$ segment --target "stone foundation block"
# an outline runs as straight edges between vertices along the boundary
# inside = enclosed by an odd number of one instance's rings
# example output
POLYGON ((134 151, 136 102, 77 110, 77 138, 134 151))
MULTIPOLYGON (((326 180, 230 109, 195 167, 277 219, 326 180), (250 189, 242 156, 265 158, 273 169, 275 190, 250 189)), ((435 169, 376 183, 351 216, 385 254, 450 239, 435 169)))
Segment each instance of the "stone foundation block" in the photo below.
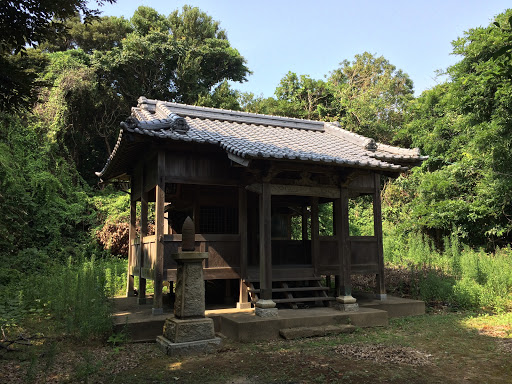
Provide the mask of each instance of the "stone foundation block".
POLYGON ((337 302, 335 303, 334 303, 332 307, 340 311, 350 312, 354 312, 359 310, 359 305, 356 303, 348 304, 344 304, 337 302))
POLYGON ((274 307, 275 308, 261 308, 257 306, 255 308, 255 315, 263 318, 276 317, 278 316, 278 309, 274 307))
POLYGON ((163 336, 158 336, 156 341, 164 353, 170 356, 190 355, 194 354, 203 353, 210 353, 215 352, 221 343, 221 339, 217 337, 211 338, 213 339, 195 341, 178 343, 174 343, 169 340, 163 336))
POLYGON ((215 336, 213 319, 209 318, 191 319, 178 319, 174 317, 166 319, 163 330, 163 336, 171 342, 174 343, 180 343, 197 341, 213 339, 215 336))
POLYGON ((352 296, 350 295, 346 295, 348 296, 340 296, 336 297, 336 301, 339 303, 344 304, 352 304, 356 303, 356 299, 352 296))

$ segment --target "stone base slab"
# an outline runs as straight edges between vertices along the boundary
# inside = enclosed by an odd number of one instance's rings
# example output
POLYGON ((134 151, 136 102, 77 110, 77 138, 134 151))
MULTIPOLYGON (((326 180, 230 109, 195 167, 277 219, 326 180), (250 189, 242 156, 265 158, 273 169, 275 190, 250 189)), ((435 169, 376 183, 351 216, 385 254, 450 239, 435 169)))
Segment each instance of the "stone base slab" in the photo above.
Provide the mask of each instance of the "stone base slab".
POLYGON ((376 299, 374 293, 368 293, 358 292, 353 294, 356 297, 361 308, 371 308, 384 310, 388 312, 388 316, 391 318, 420 315, 425 314, 425 303, 422 301, 409 299, 399 298, 391 295, 387 295, 386 299, 376 299))
POLYGON ((334 308, 340 311, 350 312, 354 312, 359 310, 359 305, 356 303, 348 304, 344 304, 337 302, 335 304, 334 302, 333 308, 334 308))
POLYGON ((156 340, 161 349, 169 356, 175 356, 196 354, 203 353, 210 353, 215 352, 221 343, 221 339, 217 337, 211 338, 213 339, 195 341, 178 343, 174 343, 169 340, 163 336, 158 336, 156 340))
POLYGON ((347 324, 337 324, 335 325, 331 325, 307 327, 285 328, 279 330, 280 336, 288 340, 296 339, 300 338, 313 337, 325 336, 333 334, 350 333, 354 332, 357 328, 355 326, 347 324))
POLYGON ((255 315, 259 317, 266 318, 273 317, 277 317, 278 315, 278 309, 274 307, 275 308, 265 308, 255 307, 255 315))
POLYGON ((189 319, 179 319, 174 317, 170 317, 165 322, 163 329, 163 336, 173 343, 182 343, 213 339, 215 336, 213 319, 209 318, 189 319))
POLYGON ((152 315, 156 316, 164 314, 163 313, 163 308, 152 308, 152 315))

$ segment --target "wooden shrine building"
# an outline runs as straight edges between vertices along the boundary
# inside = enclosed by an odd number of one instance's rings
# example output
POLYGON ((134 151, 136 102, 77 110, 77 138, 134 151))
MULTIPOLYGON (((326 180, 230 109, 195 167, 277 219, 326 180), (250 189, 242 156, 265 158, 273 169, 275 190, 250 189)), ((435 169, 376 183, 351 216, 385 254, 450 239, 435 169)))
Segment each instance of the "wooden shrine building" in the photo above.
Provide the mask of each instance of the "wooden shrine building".
POLYGON ((338 301, 351 297, 351 274, 376 274, 376 297, 385 298, 380 191, 382 175, 395 177, 401 172, 423 161, 418 149, 404 149, 382 144, 342 129, 339 124, 280 117, 185 105, 141 98, 131 116, 124 122, 116 146, 102 171, 97 174, 103 182, 129 182, 131 191, 131 210, 129 243, 128 296, 134 293, 134 276, 139 276, 138 295, 144 301, 146 280, 154 280, 153 313, 162 313, 162 283, 176 281, 176 265, 171 256, 181 245, 181 226, 188 215, 196 225, 196 249, 210 254, 204 266, 204 280, 225 280, 235 288, 239 308, 246 308, 257 301, 293 305, 304 302, 334 300, 324 285, 335 275, 338 301), (373 204, 374 227, 372 236, 351 236, 349 229, 349 200, 361 195, 368 195, 373 204), (322 232, 319 211, 325 203, 332 206, 331 231, 322 232), (148 203, 154 202, 155 235, 148 235, 148 203), (137 219, 137 203, 140 203, 140 217, 137 219))

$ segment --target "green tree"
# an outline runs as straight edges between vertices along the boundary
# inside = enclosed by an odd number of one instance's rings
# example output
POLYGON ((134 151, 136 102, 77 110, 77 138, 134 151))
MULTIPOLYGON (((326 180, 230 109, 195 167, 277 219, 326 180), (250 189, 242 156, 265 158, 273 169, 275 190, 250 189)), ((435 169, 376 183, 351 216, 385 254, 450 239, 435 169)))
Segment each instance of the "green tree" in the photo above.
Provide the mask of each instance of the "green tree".
POLYGON ((241 110, 241 106, 240 103, 242 96, 240 92, 231 88, 231 87, 227 81, 224 81, 215 87, 213 91, 205 96, 200 96, 197 102, 197 105, 208 107, 218 108, 230 110, 241 110))
MULTIPOLYGON (((36 45, 50 38, 55 32, 56 25, 62 25, 62 21, 78 13, 82 13, 87 20, 98 16, 100 12, 96 9, 90 8, 90 2, 83 0, 42 0, 38 1, 24 0, 18 1, 9 1, 5 2, 0 9, 0 51, 13 51, 18 52, 24 49, 27 45, 30 46, 36 45)), ((106 2, 114 4, 115 0, 96 0, 96 4, 100 6, 106 2)))
MULTIPOLYGON (((0 8, 0 111, 12 111, 29 107, 36 100, 36 92, 35 88, 41 85, 36 79, 34 68, 42 62, 32 62, 25 57, 20 59, 20 54, 25 52, 27 46, 36 46, 52 38, 55 34, 64 30, 63 20, 79 13, 83 14, 86 20, 90 20, 100 14, 97 9, 90 8, 90 4, 84 0, 62 0, 54 1, 46 0, 40 1, 23 0, 4 2, 0 8)), ((97 0, 96 4, 100 6, 105 2, 97 0)), ((106 2, 112 3, 116 0, 106 0, 106 2)))
POLYGON ((128 34, 122 45, 107 52, 98 52, 95 57, 105 82, 112 84, 116 91, 128 100, 134 102, 141 95, 152 98, 177 101, 192 104, 196 103, 200 96, 206 97, 215 86, 226 80, 244 82, 249 71, 245 64, 245 59, 230 45, 225 32, 219 28, 219 23, 197 8, 185 6, 181 13, 176 11, 166 18, 147 7, 139 7, 130 21, 133 27, 133 32, 128 34))
POLYGON ((108 51, 114 48, 122 46, 122 41, 129 33, 133 32, 133 26, 129 21, 122 17, 107 16, 87 21, 82 18, 78 14, 69 18, 63 23, 61 28, 56 30, 54 35, 38 46, 42 51, 51 52, 69 50, 79 48, 90 55, 95 51, 108 51))
POLYGON ((294 72, 288 72, 286 76, 281 80, 279 85, 276 89, 275 94, 278 101, 284 101, 288 109, 296 111, 297 117, 308 119, 319 120, 326 116, 329 106, 332 102, 332 96, 326 83, 321 80, 315 80, 306 75, 301 75, 299 78, 294 72))
POLYGON ((288 72, 281 80, 274 93, 276 97, 265 98, 261 97, 256 97, 252 94, 246 94, 243 104, 246 110, 251 112, 307 119, 317 120, 329 118, 331 112, 332 95, 327 84, 321 80, 316 80, 307 75, 298 75, 292 72, 288 72))
MULTIPOLYGON (((472 245, 486 245, 492 247, 509 243, 512 239, 512 136, 512 84, 510 78, 511 59, 507 52, 512 36, 512 31, 507 28, 500 28, 493 23, 489 27, 471 29, 453 43, 454 53, 461 56, 461 60, 448 69, 449 81, 423 93, 410 108, 410 121, 400 135, 431 156, 423 166, 397 182, 399 189, 409 197, 403 206, 404 214, 398 220, 409 226, 414 225, 435 235, 438 239, 454 229, 472 245)), ((506 24, 512 15, 512 9, 496 17, 496 21, 500 26, 506 24)))
POLYGON ((331 72, 328 81, 334 98, 333 106, 336 110, 336 118, 344 128, 374 139, 388 143, 393 141, 394 134, 402 127, 404 120, 404 114, 408 104, 413 98, 413 82, 403 71, 399 70, 383 57, 376 57, 370 53, 366 52, 360 55, 356 55, 352 62, 346 60, 341 63, 339 68, 331 72))

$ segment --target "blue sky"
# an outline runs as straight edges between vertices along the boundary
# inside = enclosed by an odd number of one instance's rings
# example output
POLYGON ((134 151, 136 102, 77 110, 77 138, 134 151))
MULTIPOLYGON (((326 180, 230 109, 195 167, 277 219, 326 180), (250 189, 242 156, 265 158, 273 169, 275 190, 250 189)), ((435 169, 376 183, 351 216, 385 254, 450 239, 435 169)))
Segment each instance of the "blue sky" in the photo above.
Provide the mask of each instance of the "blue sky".
POLYGON ((384 57, 411 77, 417 95, 443 81, 436 77, 436 70, 444 70, 459 59, 451 54, 451 42, 471 28, 488 25, 497 14, 512 6, 511 1, 491 0, 441 1, 437 0, 417 1, 387 0, 374 1, 296 0, 262 0, 249 2, 226 0, 193 0, 185 1, 137 0, 118 0, 117 4, 102 6, 103 15, 112 15, 130 18, 139 5, 150 6, 165 16, 187 4, 198 7, 220 22, 222 28, 226 30, 231 44, 246 58, 248 66, 253 73, 244 84, 235 83, 233 87, 246 92, 252 92, 256 95, 271 96, 279 82, 288 71, 309 75, 316 79, 321 79, 331 71, 339 67, 339 63, 345 59, 352 60, 354 55, 366 51, 384 57))

